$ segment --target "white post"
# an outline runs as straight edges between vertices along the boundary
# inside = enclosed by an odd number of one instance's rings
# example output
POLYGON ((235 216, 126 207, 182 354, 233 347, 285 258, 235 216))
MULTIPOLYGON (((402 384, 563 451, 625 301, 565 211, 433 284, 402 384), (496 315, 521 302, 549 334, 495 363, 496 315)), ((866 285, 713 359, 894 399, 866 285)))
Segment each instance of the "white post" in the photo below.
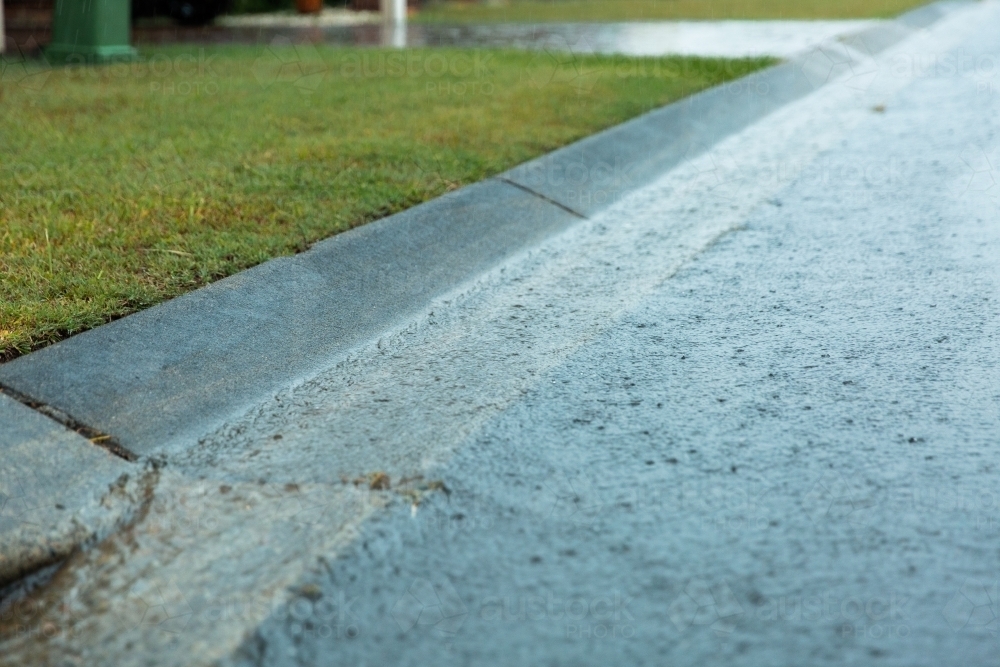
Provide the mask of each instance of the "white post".
POLYGON ((384 21, 391 24, 406 23, 406 0, 380 0, 381 8, 384 21))
POLYGON ((405 48, 406 40, 407 4, 406 0, 380 0, 381 9, 383 18, 382 35, 383 45, 398 48, 405 48))

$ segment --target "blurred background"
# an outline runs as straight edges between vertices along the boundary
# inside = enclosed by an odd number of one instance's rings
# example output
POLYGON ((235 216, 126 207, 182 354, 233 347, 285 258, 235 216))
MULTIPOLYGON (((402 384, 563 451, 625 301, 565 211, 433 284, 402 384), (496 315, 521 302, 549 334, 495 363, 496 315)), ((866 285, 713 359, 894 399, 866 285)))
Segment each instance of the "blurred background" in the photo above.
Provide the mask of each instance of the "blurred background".
MULTIPOLYGON (((466 25, 505 23, 553 23, 761 19, 792 20, 887 18, 921 3, 909 0, 397 0, 406 4, 409 21, 421 25, 466 25)), ((378 23, 380 0, 129 0, 134 44, 174 41, 265 41, 274 34, 263 35, 260 30, 314 28, 306 37, 311 41, 330 41, 340 43, 364 43, 372 38, 371 31, 361 30, 358 37, 343 28, 378 23), (256 33, 246 31, 256 27, 256 33)), ((51 41, 55 0, 0 0, 7 48, 26 54, 37 52, 51 41)), ((430 44, 449 40, 433 37, 435 29, 418 30, 418 34, 431 33, 430 44)))

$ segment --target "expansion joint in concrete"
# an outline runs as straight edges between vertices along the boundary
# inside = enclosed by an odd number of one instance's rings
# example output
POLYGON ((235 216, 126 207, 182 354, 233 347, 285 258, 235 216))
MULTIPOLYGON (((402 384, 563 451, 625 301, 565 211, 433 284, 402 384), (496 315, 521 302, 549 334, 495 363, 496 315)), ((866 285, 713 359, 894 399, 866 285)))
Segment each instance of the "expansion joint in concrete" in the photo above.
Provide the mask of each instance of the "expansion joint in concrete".
POLYGON ((80 435, 96 446, 101 447, 117 457, 130 462, 138 462, 138 456, 122 445, 112 436, 84 424, 65 412, 43 402, 36 400, 25 394, 0 384, 0 393, 17 402, 43 415, 80 435))
POLYGON ((496 179, 521 190, 531 195, 555 206, 576 217, 585 220, 589 218, 587 216, 565 205, 558 201, 536 191, 515 181, 499 175, 496 179))

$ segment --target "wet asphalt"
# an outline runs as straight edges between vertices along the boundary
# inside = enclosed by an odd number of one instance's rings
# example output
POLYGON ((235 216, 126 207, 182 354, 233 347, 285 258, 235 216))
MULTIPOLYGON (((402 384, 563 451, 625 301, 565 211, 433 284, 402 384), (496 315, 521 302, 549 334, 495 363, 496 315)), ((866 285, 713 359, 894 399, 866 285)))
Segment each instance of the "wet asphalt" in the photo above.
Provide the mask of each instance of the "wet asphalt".
POLYGON ((830 83, 692 158, 608 208, 436 300, 430 308, 206 436, 156 470, 148 506, 133 526, 73 560, 48 589, 52 627, 73 628, 42 643, 28 636, 6 640, 0 662, 90 664, 113 657, 118 664, 358 665, 989 665, 997 662, 1000 562, 1000 105, 999 2, 973 3, 862 65, 830 70, 830 83))
POLYGON ((907 42, 880 59, 867 79, 854 76, 787 108, 536 253, 446 314, 372 367, 370 379, 347 387, 316 381, 257 423, 260 437, 279 430, 296 445, 369 440, 391 474, 432 476, 447 488, 414 504, 404 502, 365 523, 351 546, 304 577, 316 595, 263 624, 242 647, 242 664, 302 664, 985 665, 997 662, 1000 564, 1000 151, 1000 105, 994 73, 1000 6, 983 3, 972 17, 950 19, 921 42, 907 42), (381 400, 368 415, 347 417, 335 404, 381 400))

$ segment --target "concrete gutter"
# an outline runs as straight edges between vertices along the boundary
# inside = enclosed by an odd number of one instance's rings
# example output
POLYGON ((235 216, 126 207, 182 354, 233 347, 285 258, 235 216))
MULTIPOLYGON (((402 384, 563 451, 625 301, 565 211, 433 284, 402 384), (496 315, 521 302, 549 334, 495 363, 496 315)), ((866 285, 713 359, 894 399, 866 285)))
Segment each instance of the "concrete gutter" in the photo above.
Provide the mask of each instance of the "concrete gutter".
POLYGON ((871 57, 965 3, 937 3, 769 69, 652 112, 459 191, 319 243, 301 255, 273 260, 207 287, 0 366, 0 429, 0 559, 1 582, 57 561, 76 545, 110 531, 143 496, 143 464, 189 449, 220 425, 404 324, 438 298, 607 206, 725 138, 850 70, 863 72, 871 57), (49 505, 31 520, 8 513, 18 489, 28 489, 49 505), (107 434, 96 444, 73 431, 107 434), (31 471, 45 470, 45 481, 24 476, 31 471), (32 550, 31 544, 53 544, 51 548, 32 550), (57 506, 71 507, 66 521, 57 506), (119 454, 118 458, 96 445, 105 445, 119 454), (42 405, 48 417, 30 408, 42 405))

